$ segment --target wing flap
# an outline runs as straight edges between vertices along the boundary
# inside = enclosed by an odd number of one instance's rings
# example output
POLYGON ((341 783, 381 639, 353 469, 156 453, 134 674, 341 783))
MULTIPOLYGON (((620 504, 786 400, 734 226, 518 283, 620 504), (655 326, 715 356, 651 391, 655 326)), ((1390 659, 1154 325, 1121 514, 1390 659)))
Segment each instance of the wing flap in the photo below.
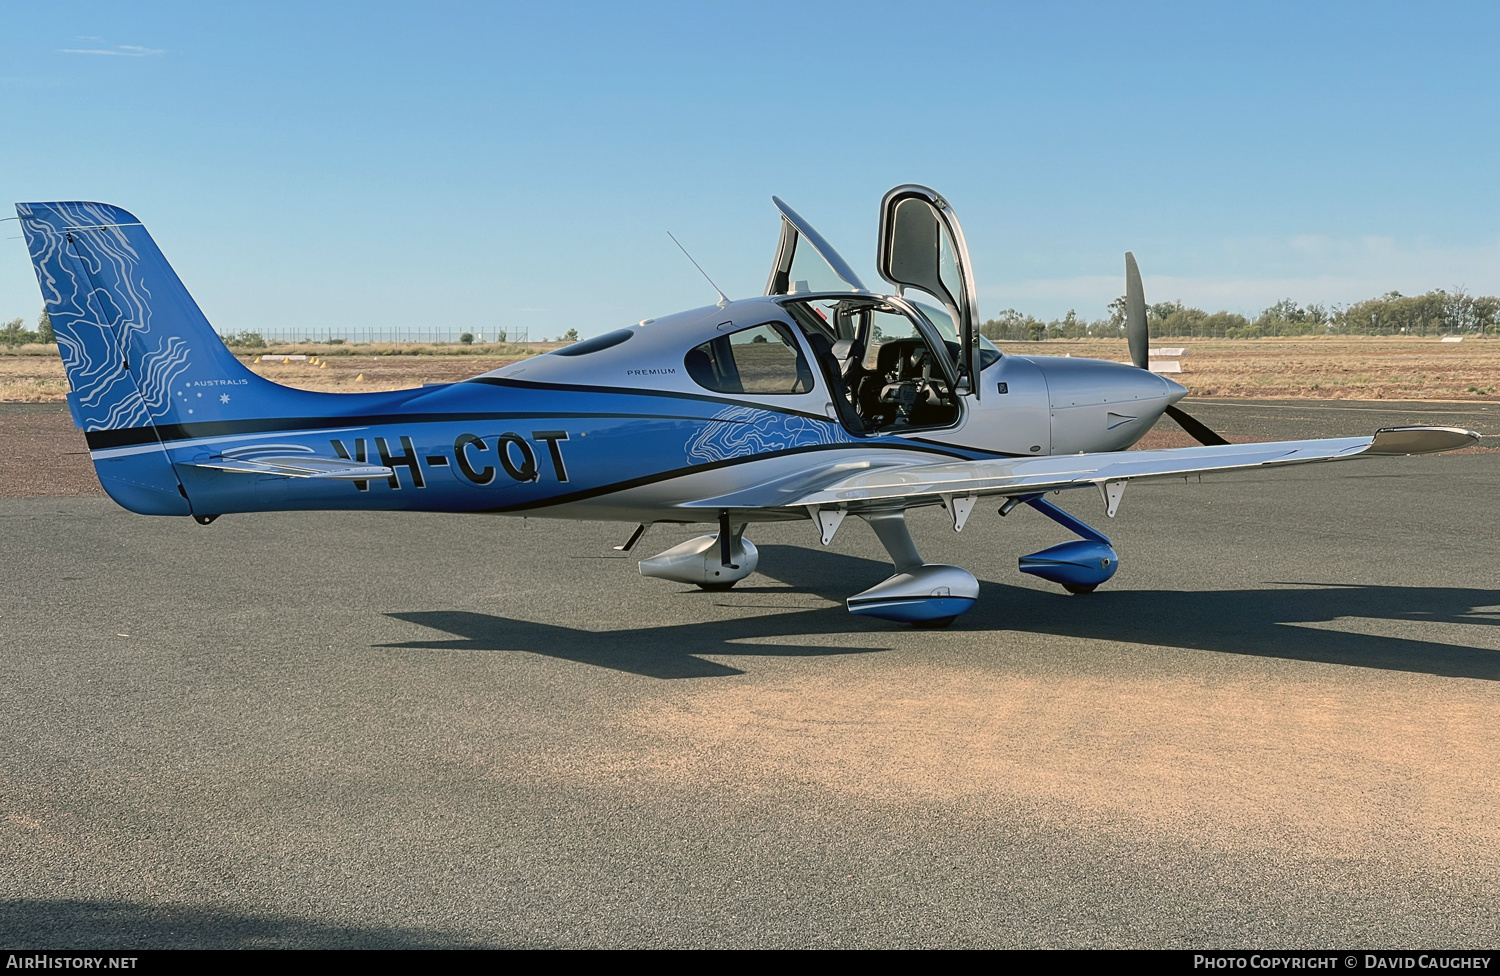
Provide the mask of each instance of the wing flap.
POLYGON ((390 467, 308 455, 264 456, 252 458, 216 458, 186 463, 186 465, 238 474, 270 475, 297 478, 362 481, 390 477, 394 473, 390 467))
POLYGON ((1149 451, 1136 451, 911 465, 879 469, 848 477, 789 503, 796 506, 842 506, 856 510, 933 502, 945 495, 1024 494, 1142 478, 1163 478, 1264 467, 1346 459, 1368 454, 1393 455, 1428 453, 1466 447, 1478 442, 1479 434, 1458 428, 1409 427, 1383 429, 1373 436, 1265 443, 1234 444, 1149 451))

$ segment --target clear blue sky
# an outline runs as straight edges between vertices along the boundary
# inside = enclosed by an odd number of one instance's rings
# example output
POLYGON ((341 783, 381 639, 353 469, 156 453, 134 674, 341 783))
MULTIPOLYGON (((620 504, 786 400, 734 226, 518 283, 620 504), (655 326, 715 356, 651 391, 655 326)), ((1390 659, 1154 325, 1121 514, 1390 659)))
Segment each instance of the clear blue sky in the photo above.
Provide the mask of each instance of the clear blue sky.
MULTIPOLYGON (((1094 318, 1121 289, 1123 250, 1137 252, 1149 297, 1251 313, 1281 297, 1329 303, 1441 287, 1500 294, 1500 77, 1494 53, 1500 14, 1497 4, 836 4, 800 3, 248 4, 55 3, 9 5, 0 37, 0 184, 7 200, 93 199, 118 204, 140 216, 220 331, 273 327, 528 326, 535 337, 575 327, 585 336, 714 299, 665 234, 671 229, 732 297, 760 293, 778 228, 771 193, 799 209, 871 280, 877 204, 884 189, 901 182, 925 182, 949 196, 966 227, 985 316, 1011 306, 1049 318, 1073 307, 1094 318)), ((0 238, 0 318, 35 317, 41 301, 14 221, 0 238)))

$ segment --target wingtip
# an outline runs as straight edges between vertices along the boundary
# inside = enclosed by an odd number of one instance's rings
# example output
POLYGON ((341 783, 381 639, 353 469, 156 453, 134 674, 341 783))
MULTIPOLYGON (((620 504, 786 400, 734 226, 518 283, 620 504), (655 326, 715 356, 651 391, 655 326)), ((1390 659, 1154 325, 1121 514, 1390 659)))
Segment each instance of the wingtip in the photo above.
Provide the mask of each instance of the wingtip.
POLYGON ((1481 435, 1475 431, 1457 427, 1410 426, 1378 429, 1366 454, 1392 456, 1436 453, 1463 449, 1478 445, 1481 435))

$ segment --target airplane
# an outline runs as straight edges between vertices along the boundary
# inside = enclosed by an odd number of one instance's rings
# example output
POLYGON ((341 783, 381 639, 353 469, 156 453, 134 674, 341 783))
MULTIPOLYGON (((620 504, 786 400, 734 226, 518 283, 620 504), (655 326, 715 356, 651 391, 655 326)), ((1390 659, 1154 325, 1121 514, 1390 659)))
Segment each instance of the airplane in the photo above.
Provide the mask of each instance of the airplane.
POLYGON ((766 521, 807 520, 826 547, 850 513, 869 525, 892 559, 893 575, 847 600, 853 614, 928 627, 945 627, 977 601, 979 584, 968 570, 924 561, 906 523, 907 510, 941 504, 959 532, 982 499, 998 502, 1001 516, 1026 505, 1079 537, 1020 558, 1018 569, 1082 595, 1113 577, 1120 560, 1108 537, 1047 499, 1047 492, 1094 488, 1113 518, 1127 482, 1370 456, 1430 453, 1472 446, 1479 434, 1449 427, 1387 427, 1370 436, 1231 445, 1177 406, 1187 388, 1149 371, 1146 305, 1137 262, 1126 254, 1127 330, 1132 364, 1003 352, 980 334, 975 282, 961 225, 949 201, 927 187, 908 183, 888 191, 880 205, 876 269, 890 288, 872 292, 821 235, 777 197, 781 230, 764 294, 642 321, 458 382, 389 392, 323 393, 290 389, 254 374, 227 349, 138 219, 118 206, 84 202, 20 203, 16 208, 72 390, 66 399, 107 494, 130 512, 213 521, 225 514, 287 510, 401 510, 621 521, 638 526, 620 550, 630 551, 653 523, 708 524, 716 529, 639 562, 642 575, 713 589, 727 589, 756 571, 759 556, 746 528, 766 521), (1128 451, 1164 414, 1178 421, 1202 447, 1128 451))

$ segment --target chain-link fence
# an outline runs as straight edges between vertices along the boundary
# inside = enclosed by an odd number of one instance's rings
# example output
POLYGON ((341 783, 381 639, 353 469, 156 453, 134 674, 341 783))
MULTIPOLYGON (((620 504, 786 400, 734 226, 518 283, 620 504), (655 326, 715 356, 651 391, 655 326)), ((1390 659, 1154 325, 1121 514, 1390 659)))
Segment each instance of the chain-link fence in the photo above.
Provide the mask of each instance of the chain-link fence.
POLYGON ((350 329, 260 329, 222 336, 226 341, 232 343, 237 339, 254 335, 268 344, 279 343, 461 343, 465 335, 470 336, 473 344, 506 343, 526 343, 531 341, 528 328, 481 331, 457 329, 410 327, 350 329))

